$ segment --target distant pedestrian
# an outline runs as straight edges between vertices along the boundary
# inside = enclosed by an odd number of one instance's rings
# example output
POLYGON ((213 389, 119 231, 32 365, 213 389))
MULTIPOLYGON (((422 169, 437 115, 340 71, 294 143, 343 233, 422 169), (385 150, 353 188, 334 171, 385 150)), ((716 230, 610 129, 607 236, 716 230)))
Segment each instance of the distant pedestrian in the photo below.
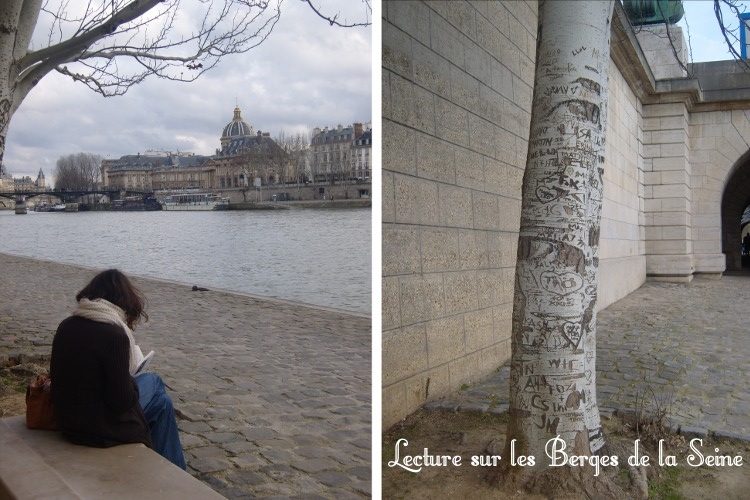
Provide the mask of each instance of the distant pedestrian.
POLYGON ((746 234, 742 241, 742 255, 748 255, 750 252, 750 233, 749 233, 747 234, 746 234))
POLYGON ((73 443, 96 447, 107 447, 128 443, 144 443, 182 469, 186 468, 172 403, 166 392, 161 378, 152 373, 137 374, 140 349, 134 342, 133 329, 141 318, 149 320, 145 310, 145 300, 141 293, 124 274, 114 268, 97 274, 76 296, 78 304, 72 315, 61 322, 53 339, 50 372, 52 383, 52 396, 58 428, 73 443))

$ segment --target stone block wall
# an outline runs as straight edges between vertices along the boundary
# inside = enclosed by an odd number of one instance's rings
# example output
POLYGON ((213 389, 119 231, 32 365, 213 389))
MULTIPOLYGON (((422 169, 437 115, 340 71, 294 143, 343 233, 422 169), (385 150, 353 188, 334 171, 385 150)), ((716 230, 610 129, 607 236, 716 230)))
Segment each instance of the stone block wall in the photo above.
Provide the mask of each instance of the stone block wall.
POLYGON ((654 75, 654 79, 677 78, 687 76, 684 64, 688 61, 688 47, 681 27, 674 25, 656 24, 636 27, 636 34, 638 41, 654 75))
POLYGON ((383 3, 382 89, 383 140, 382 201, 382 323, 383 425, 388 426, 430 400, 447 394, 490 373, 509 357, 513 283, 521 199, 521 186, 527 149, 536 44, 537 15, 536 2, 439 2, 387 1, 383 3))
POLYGON ((644 149, 644 211, 646 230, 647 275, 653 279, 666 279, 672 281, 691 281, 694 272, 691 217, 692 211, 692 198, 688 138, 689 113, 684 102, 647 105, 643 109, 644 149))
POLYGON ((601 224, 599 282, 597 308, 601 309, 630 293, 645 281, 645 252, 642 207, 643 187, 642 128, 642 106, 616 65, 611 62, 609 72, 609 91, 604 180, 604 199, 601 224))

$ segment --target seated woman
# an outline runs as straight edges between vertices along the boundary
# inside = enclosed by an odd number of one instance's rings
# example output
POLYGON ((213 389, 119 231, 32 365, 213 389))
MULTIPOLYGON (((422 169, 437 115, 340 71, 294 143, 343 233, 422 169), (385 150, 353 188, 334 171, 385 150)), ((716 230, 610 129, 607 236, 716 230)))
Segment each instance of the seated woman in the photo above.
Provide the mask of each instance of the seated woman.
POLYGON ((137 347, 133 337, 133 329, 140 319, 149 320, 144 310, 145 301, 141 293, 124 274, 114 268, 100 273, 76 296, 78 306, 71 316, 61 322, 53 340, 50 373, 52 381, 52 396, 57 423, 64 436, 74 443, 97 447, 107 447, 128 443, 144 443, 182 469, 186 469, 172 403, 160 378, 151 372, 135 376, 137 347))

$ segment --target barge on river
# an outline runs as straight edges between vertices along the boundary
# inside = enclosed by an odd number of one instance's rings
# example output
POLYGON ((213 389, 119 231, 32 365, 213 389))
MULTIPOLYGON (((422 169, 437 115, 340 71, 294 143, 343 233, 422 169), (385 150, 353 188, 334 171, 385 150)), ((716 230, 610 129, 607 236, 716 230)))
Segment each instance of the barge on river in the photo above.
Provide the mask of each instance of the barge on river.
POLYGON ((168 195, 162 203, 162 209, 170 211, 197 211, 220 210, 225 210, 229 208, 229 199, 221 197, 215 194, 207 193, 191 193, 187 194, 176 194, 168 195))
POLYGON ((122 199, 112 201, 111 210, 116 211, 154 211, 161 210, 162 207, 158 200, 153 196, 144 198, 140 196, 132 196, 122 199))

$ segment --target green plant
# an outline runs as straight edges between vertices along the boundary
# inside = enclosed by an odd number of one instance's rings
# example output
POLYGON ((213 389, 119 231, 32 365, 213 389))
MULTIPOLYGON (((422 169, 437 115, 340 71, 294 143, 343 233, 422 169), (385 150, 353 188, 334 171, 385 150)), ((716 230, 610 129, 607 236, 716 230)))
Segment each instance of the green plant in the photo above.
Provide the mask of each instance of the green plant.
POLYGON ((678 467, 665 467, 663 476, 649 482, 649 498, 653 500, 679 500, 683 498, 677 490, 679 483, 679 478, 682 472, 682 469, 678 467))

